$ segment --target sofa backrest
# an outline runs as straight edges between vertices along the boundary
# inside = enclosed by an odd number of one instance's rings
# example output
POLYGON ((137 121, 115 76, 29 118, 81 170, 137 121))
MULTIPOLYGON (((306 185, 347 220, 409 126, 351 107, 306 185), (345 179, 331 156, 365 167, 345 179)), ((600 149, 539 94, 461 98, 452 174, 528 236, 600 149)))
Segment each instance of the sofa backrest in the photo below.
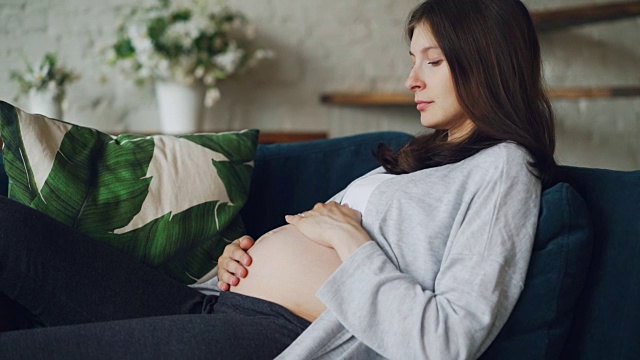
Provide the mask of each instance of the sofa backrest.
POLYGON ((373 155, 379 143, 384 143, 396 149, 411 139, 411 135, 400 132, 375 132, 324 140, 300 143, 258 145, 249 198, 241 213, 247 233, 255 238, 274 228, 285 224, 284 215, 295 214, 312 208, 317 202, 326 200, 344 188, 354 179, 379 166, 379 164, 373 155))
POLYGON ((637 359, 640 355, 640 171, 628 172, 570 167, 561 167, 561 179, 571 184, 585 201, 591 215, 594 229, 593 251, 584 288, 578 302, 573 324, 565 349, 564 359, 637 359))

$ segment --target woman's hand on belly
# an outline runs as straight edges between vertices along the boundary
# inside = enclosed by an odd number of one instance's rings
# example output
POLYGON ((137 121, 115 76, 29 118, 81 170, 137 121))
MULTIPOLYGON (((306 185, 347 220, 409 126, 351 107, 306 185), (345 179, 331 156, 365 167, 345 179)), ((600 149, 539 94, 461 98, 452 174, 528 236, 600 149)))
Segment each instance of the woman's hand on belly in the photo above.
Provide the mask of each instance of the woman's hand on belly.
POLYGON ((296 215, 287 215, 285 218, 288 223, 293 225, 307 237, 321 245, 335 249, 342 261, 343 262, 362 245, 370 240, 370 236, 362 226, 362 218, 361 213, 345 205, 333 201, 328 203, 317 203, 312 210, 296 215))
POLYGON ((251 265, 252 261, 251 257, 247 252, 255 243, 253 239, 249 236, 243 236, 226 246, 223 253, 218 260, 218 279, 219 277, 218 287, 223 291, 229 291, 231 286, 237 286, 240 282, 240 278, 244 278, 248 275, 248 271, 246 267, 251 265))
POLYGON ((308 238, 293 225, 285 225, 268 232, 259 238, 248 252, 252 259, 251 266, 247 268, 250 276, 243 278, 237 286, 231 286, 230 291, 267 300, 283 306, 295 314, 313 322, 326 308, 315 295, 317 291, 326 280, 340 266, 341 262, 335 250, 321 245, 308 238))

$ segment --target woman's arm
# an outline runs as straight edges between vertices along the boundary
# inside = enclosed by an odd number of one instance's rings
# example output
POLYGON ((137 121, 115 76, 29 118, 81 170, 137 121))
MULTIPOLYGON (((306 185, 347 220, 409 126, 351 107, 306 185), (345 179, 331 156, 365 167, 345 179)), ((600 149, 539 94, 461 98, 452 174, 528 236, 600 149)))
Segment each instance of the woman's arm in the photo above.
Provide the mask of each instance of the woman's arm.
MULTIPOLYGON (((399 271, 375 242, 370 241, 359 247, 340 267, 321 288, 316 295, 336 317, 357 339, 387 358, 476 358, 486 349, 506 321, 522 290, 538 217, 540 189, 539 181, 525 171, 514 176, 498 176, 484 185, 474 197, 454 238, 451 252, 445 254, 433 289, 425 289, 412 277, 399 271)), ((429 234, 413 233, 408 223, 402 240, 407 246, 425 239, 429 234)), ((390 217, 385 221, 407 222, 406 217, 415 220, 415 216, 400 213, 390 217)), ((425 261, 419 253, 411 261, 425 261)))

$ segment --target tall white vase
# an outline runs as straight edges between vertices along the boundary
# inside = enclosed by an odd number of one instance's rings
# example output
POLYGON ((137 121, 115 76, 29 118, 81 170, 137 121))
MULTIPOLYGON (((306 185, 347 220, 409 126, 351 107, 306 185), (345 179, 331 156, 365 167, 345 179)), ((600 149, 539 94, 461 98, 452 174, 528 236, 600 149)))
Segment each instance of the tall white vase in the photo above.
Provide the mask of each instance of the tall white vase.
POLYGON ((167 81, 156 81, 155 84, 156 97, 160 118, 161 129, 164 134, 188 134, 198 132, 204 101, 205 92, 204 87, 196 85, 191 85, 167 81))
POLYGON ((41 114, 48 117, 56 119, 62 119, 62 110, 61 101, 56 100, 57 92, 53 90, 43 90, 39 91, 36 89, 31 89, 28 95, 29 103, 29 112, 36 114, 41 114))

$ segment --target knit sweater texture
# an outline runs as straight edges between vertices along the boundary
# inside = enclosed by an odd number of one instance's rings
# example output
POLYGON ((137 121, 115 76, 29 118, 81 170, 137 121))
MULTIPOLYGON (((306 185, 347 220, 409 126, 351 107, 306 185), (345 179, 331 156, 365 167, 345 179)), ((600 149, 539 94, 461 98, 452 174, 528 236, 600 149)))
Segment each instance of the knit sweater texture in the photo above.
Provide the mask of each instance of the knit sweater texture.
MULTIPOLYGON (((522 291, 532 249, 540 205, 541 183, 529 170, 528 161, 532 160, 524 148, 512 143, 503 143, 481 151, 473 156, 456 163, 388 178, 377 186, 366 204, 363 226, 373 240, 363 245, 344 262, 315 295, 328 307, 281 355, 278 359, 476 359, 489 346, 507 320, 522 291)), ((345 191, 334 196, 331 200, 340 201, 345 191)), ((385 171, 379 168, 364 176, 385 171)))

